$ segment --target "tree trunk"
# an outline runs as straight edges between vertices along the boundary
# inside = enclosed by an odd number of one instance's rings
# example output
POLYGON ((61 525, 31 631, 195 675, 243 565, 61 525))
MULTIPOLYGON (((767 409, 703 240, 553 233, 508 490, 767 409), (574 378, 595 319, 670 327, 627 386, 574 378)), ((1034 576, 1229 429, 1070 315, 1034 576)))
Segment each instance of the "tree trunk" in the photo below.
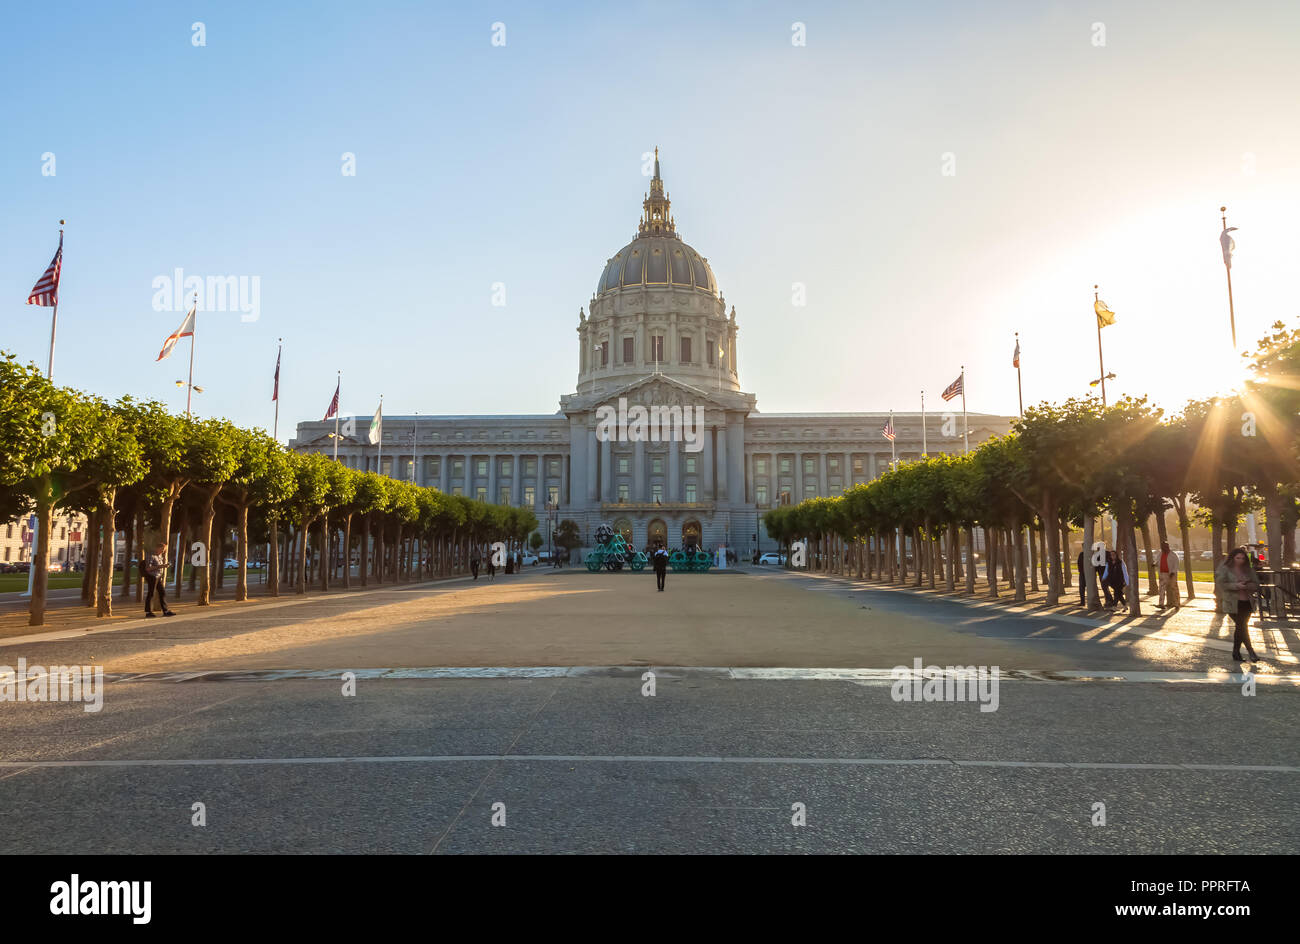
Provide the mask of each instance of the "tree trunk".
POLYGON ((306 551, 308 540, 308 532, 312 519, 305 516, 298 529, 297 554, 296 568, 297 578, 295 590, 296 594, 305 594, 307 584, 306 561, 306 551))
POLYGON ((965 585, 967 595, 974 595, 976 578, 974 534, 974 527, 968 524, 964 529, 966 535, 967 561, 965 572, 965 585))
POLYGON ((384 578, 384 566, 385 544, 384 523, 381 519, 375 535, 374 568, 376 583, 382 585, 384 578))
POLYGON ((948 593, 954 593, 960 559, 960 552, 957 526, 955 522, 949 522, 947 529, 946 545, 947 555, 947 565, 945 569, 945 588, 948 593))
POLYGON ((368 579, 368 570, 367 566, 368 560, 370 537, 370 514, 361 514, 361 532, 359 550, 359 582, 361 587, 366 587, 368 579))
MULTIPOLYGON (((136 546, 137 544, 136 558, 138 562, 142 562, 146 553, 145 541, 144 510, 142 501, 138 501, 135 520, 136 546)), ((145 580, 142 566, 137 566, 137 578, 134 582, 134 600, 137 604, 142 601, 143 587, 145 580)), ((166 541, 166 534, 162 539, 166 541)))
POLYGON ((133 566, 133 556, 135 533, 135 516, 127 513, 124 523, 124 546, 125 550, 123 568, 123 579, 119 594, 123 601, 129 600, 131 593, 133 566))
POLYGON ((101 488, 101 509, 99 513, 101 536, 101 551, 100 555, 97 608, 97 618, 107 618, 112 616, 112 586, 115 558, 115 511, 114 507, 116 488, 101 488))
POLYGON ((1083 521, 1083 551, 1085 564, 1082 578, 1085 582, 1086 590, 1086 605, 1089 610, 1096 610, 1101 608, 1096 570, 1093 561, 1093 548, 1095 533, 1095 516, 1085 513, 1083 521))
POLYGON ((936 562, 938 545, 938 541, 932 530, 932 525, 927 523, 926 530, 926 545, 927 553, 928 581, 929 589, 933 590, 936 589, 936 562))
POLYGON ((1062 519, 1059 523, 1059 536, 1060 540, 1058 562, 1060 572, 1058 576, 1059 584, 1064 594, 1064 589, 1071 589, 1073 585, 1072 574, 1075 558, 1072 554, 1070 539, 1071 530, 1069 524, 1062 519))
MULTIPOLYGON (((1048 545, 1047 531, 1049 530, 1047 523, 1044 521, 1037 530, 1037 536, 1039 544, 1039 566, 1041 582, 1045 588, 1050 585, 1048 545)), ((1056 530, 1053 524, 1051 530, 1056 530)))
POLYGON ((1047 497, 1044 501, 1042 512, 1043 528, 1043 537, 1046 543, 1045 554, 1047 561, 1047 606, 1059 606, 1063 592, 1062 581, 1062 567, 1063 563, 1058 526, 1058 511, 1051 498, 1047 497))
POLYGON ((1000 539, 997 529, 986 528, 986 552, 988 556, 986 564, 986 574, 990 597, 998 599, 998 582, 997 578, 998 554, 1000 539))
MULTIPOLYGON (((197 539, 203 551, 205 566, 196 565, 195 570, 200 572, 201 576, 199 582, 197 603, 200 607, 210 605, 212 550, 213 550, 211 541, 215 514, 215 498, 220 486, 216 485, 205 489, 199 489, 202 496, 202 512, 197 539)), ((220 548, 218 548, 218 560, 220 560, 220 548)))
POLYGON ((1038 577, 1040 558, 1037 547, 1037 539, 1036 530, 1031 521, 1028 527, 1029 566, 1028 571, 1030 579, 1030 592, 1038 593, 1038 577))
POLYGON ((1141 536, 1145 548, 1146 564, 1148 579, 1148 596, 1158 595, 1159 590, 1156 559, 1153 553, 1150 536, 1149 516, 1144 516, 1141 520, 1141 536))
MULTIPOLYGON (((98 517, 98 509, 87 512, 86 516, 87 538, 86 557, 80 597, 83 605, 89 607, 95 605, 97 598, 101 541, 100 536, 101 529, 98 517)), ((52 529, 52 505, 50 523, 52 529)))
POLYGON ((321 519, 321 530, 319 542, 320 552, 320 567, 319 574, 321 591, 326 593, 329 589, 329 582, 331 571, 333 566, 332 535, 329 510, 327 509, 321 519))
POLYGON ((1017 523, 1014 529, 1014 576, 1015 580, 1014 597, 1014 602, 1024 602, 1026 598, 1026 581, 1027 573, 1026 562, 1025 527, 1017 523))
POLYGON ((248 600, 247 567, 248 543, 248 520, 249 510, 247 505, 241 504, 235 508, 236 516, 237 538, 236 552, 237 566, 235 597, 236 602, 242 602, 248 600))
POLYGON ((269 524, 270 528, 270 545, 267 563, 267 584, 269 595, 273 597, 279 597, 279 584, 280 572, 279 565, 280 545, 278 523, 278 515, 272 514, 269 524))
MULTIPOLYGON (((29 626, 43 626, 46 606, 48 582, 48 560, 50 544, 50 537, 53 525, 53 502, 50 498, 50 480, 48 476, 43 476, 40 482, 36 510, 38 532, 29 565, 34 572, 32 579, 32 595, 29 607, 29 626)), ((83 588, 86 581, 83 574, 83 588)))
POLYGON ((1122 560, 1126 559, 1128 575, 1127 588, 1129 599, 1128 612, 1130 616, 1141 616, 1141 607, 1138 589, 1140 580, 1136 541, 1135 524, 1133 517, 1127 506, 1127 502, 1122 502, 1123 506, 1118 517, 1118 546, 1116 550, 1122 560))

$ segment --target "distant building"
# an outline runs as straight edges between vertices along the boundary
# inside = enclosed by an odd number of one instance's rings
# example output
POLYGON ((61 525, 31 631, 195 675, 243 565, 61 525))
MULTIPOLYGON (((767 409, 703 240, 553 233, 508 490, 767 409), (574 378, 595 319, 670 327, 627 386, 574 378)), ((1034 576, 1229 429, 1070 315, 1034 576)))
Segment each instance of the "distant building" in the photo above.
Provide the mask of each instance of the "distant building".
MULTIPOLYGON (((888 470, 892 446, 882 433, 889 412, 767 414, 756 410, 756 396, 739 389, 736 308, 728 310, 707 259, 678 236, 655 153, 655 168, 635 238, 605 262, 587 309, 579 312, 576 392, 563 394, 556 414, 384 416, 382 444, 368 444, 369 418, 356 418, 350 435, 339 440, 338 457, 342 463, 491 502, 532 507, 546 529, 548 502, 558 504, 557 520, 573 519, 589 544, 599 523, 609 523, 638 549, 662 541, 667 545, 730 546, 743 556, 771 543, 761 525, 762 512, 781 503, 837 494, 888 470), (704 411, 699 439, 604 437, 600 408, 618 409, 621 402, 630 416, 636 406, 661 412, 679 408, 691 416, 704 411)), ((923 447, 920 413, 896 413, 893 420, 899 462, 920 458, 923 447)), ((930 453, 961 452, 963 445, 960 412, 953 427, 933 412, 926 417, 926 440, 930 453)), ((299 422, 292 449, 333 455, 334 421, 299 422)), ((972 413, 968 415, 970 447, 1007 432, 1014 417, 972 413)))

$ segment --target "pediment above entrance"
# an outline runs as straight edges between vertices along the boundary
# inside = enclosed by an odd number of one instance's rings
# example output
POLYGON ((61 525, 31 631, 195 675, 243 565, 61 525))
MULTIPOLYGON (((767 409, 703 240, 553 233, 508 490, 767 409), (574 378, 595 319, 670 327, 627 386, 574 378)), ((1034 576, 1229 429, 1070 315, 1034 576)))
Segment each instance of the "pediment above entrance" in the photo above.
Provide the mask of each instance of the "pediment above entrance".
POLYGON ((620 398, 625 398, 627 405, 658 406, 703 407, 707 410, 751 412, 757 399, 752 394, 722 390, 707 390, 665 375, 653 375, 591 391, 581 391, 561 398, 561 411, 567 414, 588 412, 603 404, 617 405, 620 398))

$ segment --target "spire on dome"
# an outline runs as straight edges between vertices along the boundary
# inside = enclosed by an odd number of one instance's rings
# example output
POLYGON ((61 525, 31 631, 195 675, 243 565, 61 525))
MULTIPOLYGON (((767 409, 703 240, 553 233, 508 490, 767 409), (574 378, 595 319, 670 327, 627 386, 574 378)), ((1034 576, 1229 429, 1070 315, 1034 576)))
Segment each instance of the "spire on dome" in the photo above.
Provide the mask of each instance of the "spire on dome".
POLYGON ((649 236, 653 235, 677 237, 674 223, 670 214, 670 201, 665 191, 661 177, 658 150, 655 146, 654 175, 651 181, 649 194, 643 202, 643 216, 638 226, 638 236, 649 236))

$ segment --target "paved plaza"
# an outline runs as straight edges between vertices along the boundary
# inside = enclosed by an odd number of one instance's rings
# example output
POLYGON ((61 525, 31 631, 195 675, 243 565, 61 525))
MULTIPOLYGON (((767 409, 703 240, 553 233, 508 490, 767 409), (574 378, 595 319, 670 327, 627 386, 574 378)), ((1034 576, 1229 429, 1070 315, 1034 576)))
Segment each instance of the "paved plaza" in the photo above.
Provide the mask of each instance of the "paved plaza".
POLYGON ((100 665, 107 672, 102 711, 61 703, 0 703, 0 851, 9 852, 1073 852, 1287 852, 1300 841, 1300 743, 1293 725, 1300 696, 1293 631, 1256 632, 1255 695, 1242 695, 1243 677, 1210 613, 1109 624, 1083 616, 988 607, 845 579, 744 567, 733 572, 668 576, 668 592, 656 593, 652 575, 533 569, 523 574, 184 608, 173 620, 116 619, 109 629, 68 628, 0 639, 0 665, 100 665), (996 712, 970 702, 897 702, 889 671, 919 658, 926 665, 998 665, 1003 674, 996 712), (191 825, 194 803, 205 804, 206 826, 191 825), (345 671, 355 674, 355 695, 343 695, 345 671), (1107 823, 1093 825, 1100 802, 1107 823))

